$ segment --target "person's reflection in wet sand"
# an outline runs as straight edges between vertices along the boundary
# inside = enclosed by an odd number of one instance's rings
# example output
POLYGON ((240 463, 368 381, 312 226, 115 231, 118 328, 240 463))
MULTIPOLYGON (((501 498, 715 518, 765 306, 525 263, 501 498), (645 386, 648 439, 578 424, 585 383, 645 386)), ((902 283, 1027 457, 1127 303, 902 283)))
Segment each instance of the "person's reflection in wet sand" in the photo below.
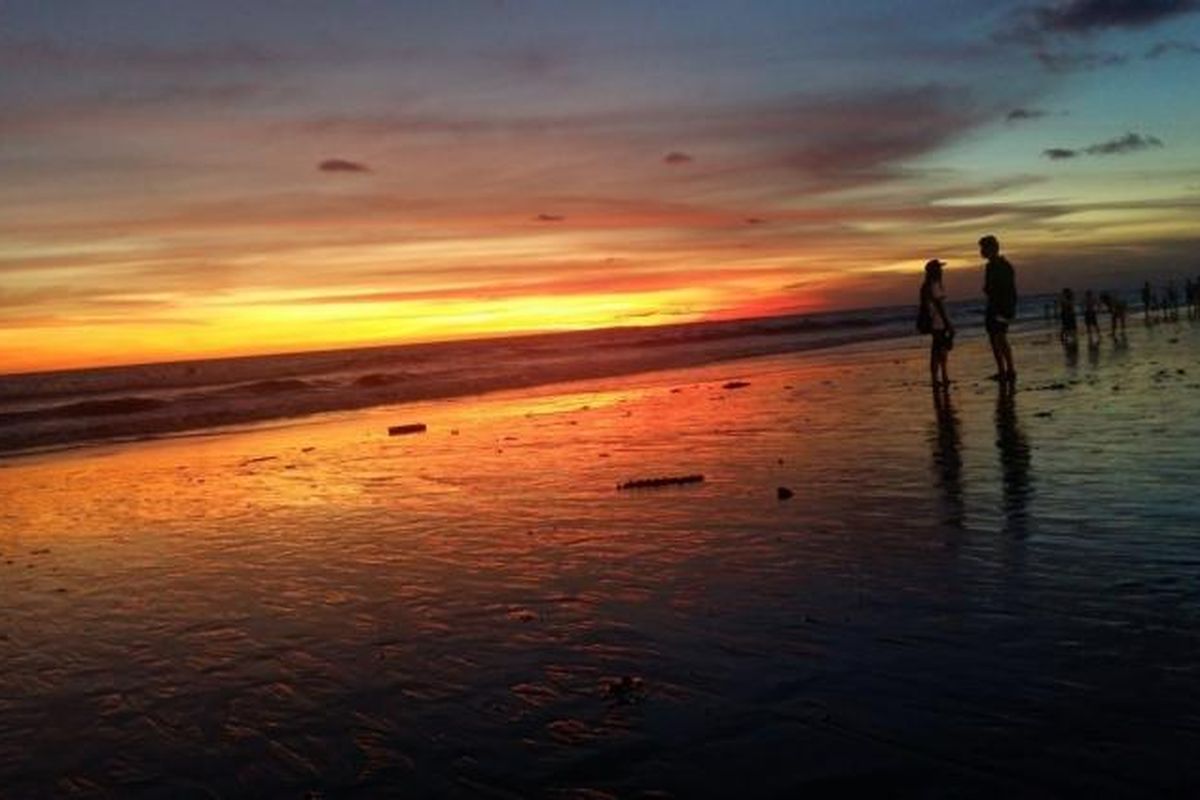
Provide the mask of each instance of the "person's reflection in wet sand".
POLYGON ((962 482, 962 460, 960 423, 948 389, 943 386, 934 389, 933 394, 936 423, 936 429, 931 431, 930 438, 935 476, 935 485, 942 491, 942 522, 960 530, 964 523, 964 502, 962 482))
POLYGON ((1032 487, 1030 475, 1031 449, 1018 420, 1016 411, 1015 394, 1011 386, 1001 386, 998 392, 995 414, 996 432, 996 444, 999 451, 1003 485, 1003 511, 1005 519, 1005 532, 1017 538, 1024 538, 1027 534, 1027 506, 1032 493, 1032 487))
POLYGON ((1067 368, 1073 370, 1078 367, 1079 359, 1079 345, 1077 341, 1073 339, 1063 343, 1065 362, 1067 368))

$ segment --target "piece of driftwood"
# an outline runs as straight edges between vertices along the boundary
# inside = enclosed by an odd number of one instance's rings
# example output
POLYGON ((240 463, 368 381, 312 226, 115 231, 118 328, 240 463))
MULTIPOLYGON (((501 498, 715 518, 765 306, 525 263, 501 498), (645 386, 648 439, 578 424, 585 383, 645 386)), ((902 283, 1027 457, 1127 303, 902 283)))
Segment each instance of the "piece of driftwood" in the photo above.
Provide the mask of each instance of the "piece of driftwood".
POLYGON ((405 435, 409 434, 422 433, 427 430, 427 426, 422 423, 417 423, 413 424, 408 424, 392 426, 388 427, 388 432, 389 436, 405 435))
POLYGON ((645 488, 655 488, 667 486, 704 482, 704 476, 699 474, 692 475, 656 477, 630 480, 617 485, 618 490, 645 488))
POLYGON ((722 388, 727 389, 734 389, 743 388, 751 385, 749 381, 733 380, 734 381, 729 381, 723 384, 722 388))

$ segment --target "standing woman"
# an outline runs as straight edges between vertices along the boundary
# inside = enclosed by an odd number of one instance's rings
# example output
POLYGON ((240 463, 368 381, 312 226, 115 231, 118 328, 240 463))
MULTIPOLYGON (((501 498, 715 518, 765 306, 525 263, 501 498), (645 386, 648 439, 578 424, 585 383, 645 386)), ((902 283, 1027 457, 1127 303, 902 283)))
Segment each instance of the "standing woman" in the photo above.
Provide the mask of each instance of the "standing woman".
POLYGON ((921 313, 927 317, 931 339, 930 362, 931 379, 933 387, 948 387, 950 383, 947 370, 947 358, 953 342, 954 328, 944 307, 945 293, 942 281, 942 269, 945 263, 933 258, 925 264, 925 277, 920 290, 921 313))

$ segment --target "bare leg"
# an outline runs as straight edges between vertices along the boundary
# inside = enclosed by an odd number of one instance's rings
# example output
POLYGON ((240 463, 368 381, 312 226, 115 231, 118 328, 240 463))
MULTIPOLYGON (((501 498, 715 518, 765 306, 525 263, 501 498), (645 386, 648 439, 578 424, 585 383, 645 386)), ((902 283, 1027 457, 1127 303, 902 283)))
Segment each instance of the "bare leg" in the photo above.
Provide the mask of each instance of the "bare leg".
POLYGON ((1015 369, 1013 363, 1012 353, 1005 332, 999 332, 992 337, 993 352, 997 363, 998 371, 1001 376, 1001 380, 1015 380, 1015 369))
POLYGON ((997 369, 997 375, 1001 380, 1005 373, 1001 350, 1000 346, 1001 334, 993 332, 989 332, 989 341, 997 369))

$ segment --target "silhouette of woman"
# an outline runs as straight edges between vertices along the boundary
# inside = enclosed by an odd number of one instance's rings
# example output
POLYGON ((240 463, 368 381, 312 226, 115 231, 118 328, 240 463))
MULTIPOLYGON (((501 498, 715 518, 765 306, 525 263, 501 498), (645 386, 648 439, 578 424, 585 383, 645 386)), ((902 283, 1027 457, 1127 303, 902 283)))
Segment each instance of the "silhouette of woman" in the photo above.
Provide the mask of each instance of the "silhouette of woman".
POLYGON ((931 382, 933 387, 948 386, 950 382, 947 370, 948 353, 952 347, 955 330, 944 305, 945 293, 942 282, 942 268, 945 263, 932 258, 925 264, 925 276, 920 291, 921 313, 926 316, 931 337, 930 364, 931 382))

